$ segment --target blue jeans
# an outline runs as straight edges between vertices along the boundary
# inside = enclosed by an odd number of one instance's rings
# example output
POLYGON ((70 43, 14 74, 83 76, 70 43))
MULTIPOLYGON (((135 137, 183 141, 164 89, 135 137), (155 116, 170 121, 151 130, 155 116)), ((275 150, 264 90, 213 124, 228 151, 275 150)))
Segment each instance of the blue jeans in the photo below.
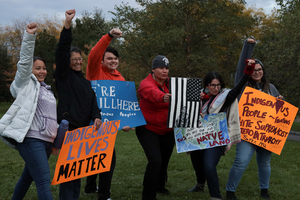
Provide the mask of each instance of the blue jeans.
POLYGON ((17 146, 19 153, 25 162, 25 166, 22 174, 15 187, 13 195, 12 200, 16 200, 23 199, 26 194, 28 189, 33 181, 35 182, 37 188, 38 198, 45 200, 51 200, 53 199, 50 188, 51 181, 50 176, 50 171, 48 161, 48 159, 52 151, 52 143, 48 142, 38 139, 25 137, 23 143, 18 143, 17 146))
POLYGON ((60 184, 59 195, 59 199, 62 200, 78 200, 80 195, 80 193, 81 179, 78 179, 63 183, 60 184))
POLYGON ((219 147, 210 148, 202 150, 198 150, 190 152, 191 159, 196 175, 197 179, 197 183, 202 184, 206 183, 205 182, 206 179, 209 191, 211 197, 220 198, 222 198, 219 188, 219 181, 217 171, 217 165, 221 157, 224 153, 225 147, 223 146, 217 146, 219 147))
POLYGON ((236 149, 236 155, 235 160, 229 174, 229 177, 226 188, 227 191, 235 192, 238 185, 244 172, 250 161, 255 151, 256 151, 256 158, 258 167, 258 171, 260 187, 262 189, 268 189, 269 187, 269 182, 271 173, 271 169, 270 164, 272 152, 269 151, 263 148, 257 146, 248 142, 242 140, 241 142, 237 144, 236 149))

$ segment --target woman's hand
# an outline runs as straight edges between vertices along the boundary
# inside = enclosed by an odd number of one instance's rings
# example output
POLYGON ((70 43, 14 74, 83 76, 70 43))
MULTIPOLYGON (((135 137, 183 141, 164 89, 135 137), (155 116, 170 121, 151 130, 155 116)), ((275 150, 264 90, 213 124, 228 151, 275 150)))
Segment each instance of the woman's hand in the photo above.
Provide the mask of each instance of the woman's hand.
POLYGON ((200 113, 200 115, 203 119, 204 117, 203 113, 200 113))
POLYGON ((171 94, 167 93, 166 93, 163 98, 163 101, 167 103, 168 102, 169 102, 171 94))
POLYGON ((65 28, 68 29, 71 27, 71 23, 73 18, 74 18, 76 12, 75 9, 70 9, 72 10, 67 10, 65 13, 65 28))
POLYGON ((102 122, 99 118, 95 118, 94 122, 95 130, 97 131, 100 127, 102 123, 102 122))
POLYGON ((26 26, 26 31, 31 34, 35 34, 37 31, 37 23, 31 23, 26 26))
POLYGON ((200 93, 200 98, 203 99, 205 95, 205 93, 203 92, 200 93))
POLYGON ((255 60, 253 59, 247 59, 247 65, 250 66, 253 64, 255 64, 255 60))
POLYGON ((283 100, 284 99, 282 95, 280 95, 275 98, 283 100))
POLYGON ((249 43, 256 43, 256 41, 252 38, 248 38, 247 41, 249 43))
POLYGON ((130 130, 134 130, 134 128, 130 128, 130 126, 125 126, 121 129, 125 132, 129 132, 130 130))
POLYGON ((60 150, 61 149, 57 149, 53 147, 52 147, 52 151, 51 154, 53 155, 57 155, 58 157, 60 150))

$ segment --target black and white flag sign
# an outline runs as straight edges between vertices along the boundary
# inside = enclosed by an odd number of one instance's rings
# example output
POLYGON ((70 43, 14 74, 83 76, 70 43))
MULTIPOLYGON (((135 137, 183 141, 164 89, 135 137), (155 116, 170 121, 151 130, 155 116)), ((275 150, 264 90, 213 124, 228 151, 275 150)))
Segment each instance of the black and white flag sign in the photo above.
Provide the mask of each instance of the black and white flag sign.
POLYGON ((169 128, 182 127, 196 128, 198 124, 199 117, 200 111, 200 103, 201 83, 202 79, 198 78, 188 78, 170 77, 170 93, 172 94, 169 105, 168 126, 169 128))

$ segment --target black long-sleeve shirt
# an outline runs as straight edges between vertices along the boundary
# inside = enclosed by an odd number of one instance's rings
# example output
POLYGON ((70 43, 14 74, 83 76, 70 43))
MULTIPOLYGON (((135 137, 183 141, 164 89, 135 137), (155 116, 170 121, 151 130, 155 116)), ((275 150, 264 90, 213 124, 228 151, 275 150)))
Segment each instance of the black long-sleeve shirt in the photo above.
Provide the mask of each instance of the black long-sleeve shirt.
POLYGON ((89 81, 86 79, 81 71, 75 71, 70 68, 70 49, 72 40, 72 36, 71 29, 67 29, 63 28, 57 48, 55 57, 56 67, 55 77, 56 87, 58 94, 57 119, 59 124, 63 118, 69 121, 70 130, 85 126, 88 126, 90 121, 96 118, 101 119, 100 110, 97 105, 96 97, 94 92, 89 81))

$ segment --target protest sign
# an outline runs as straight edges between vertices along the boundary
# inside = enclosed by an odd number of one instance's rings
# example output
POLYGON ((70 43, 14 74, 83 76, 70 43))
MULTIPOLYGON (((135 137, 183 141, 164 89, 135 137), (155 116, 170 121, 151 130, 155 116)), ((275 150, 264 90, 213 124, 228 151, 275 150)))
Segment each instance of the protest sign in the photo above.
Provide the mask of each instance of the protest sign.
POLYGON ((201 97, 200 99, 201 87, 201 83, 202 79, 196 78, 188 78, 172 77, 168 80, 170 80, 170 94, 171 94, 169 106, 169 111, 168 116, 167 127, 171 128, 178 127, 182 127, 197 128, 200 111, 201 97))
POLYGON ((69 181, 110 170, 111 161, 116 137, 120 122, 121 121, 110 121, 102 123, 102 124, 98 131, 95 131, 94 126, 89 126, 76 129, 75 130, 66 132, 64 140, 57 162, 55 170, 54 177, 51 184, 54 185, 69 181))
POLYGON ((279 155, 281 152, 289 133, 291 127, 298 111, 298 108, 282 100, 276 98, 263 92, 257 90, 250 87, 246 87, 241 98, 239 102, 239 113, 240 119, 241 137, 243 140, 264 148, 279 155))
POLYGON ((227 127, 226 113, 222 112, 220 113, 204 115, 204 119, 200 117, 200 122, 197 128, 176 128, 174 129, 176 145, 178 153, 210 148, 226 145, 230 143, 230 140, 227 127))
POLYGON ((145 120, 139 106, 136 94, 135 83, 133 82, 120 81, 108 80, 97 80, 95 81, 91 81, 91 85, 96 94, 98 107, 101 109, 101 116, 103 122, 114 120, 120 120, 120 124, 119 129, 121 129, 125 126, 135 127, 147 124, 145 120))

